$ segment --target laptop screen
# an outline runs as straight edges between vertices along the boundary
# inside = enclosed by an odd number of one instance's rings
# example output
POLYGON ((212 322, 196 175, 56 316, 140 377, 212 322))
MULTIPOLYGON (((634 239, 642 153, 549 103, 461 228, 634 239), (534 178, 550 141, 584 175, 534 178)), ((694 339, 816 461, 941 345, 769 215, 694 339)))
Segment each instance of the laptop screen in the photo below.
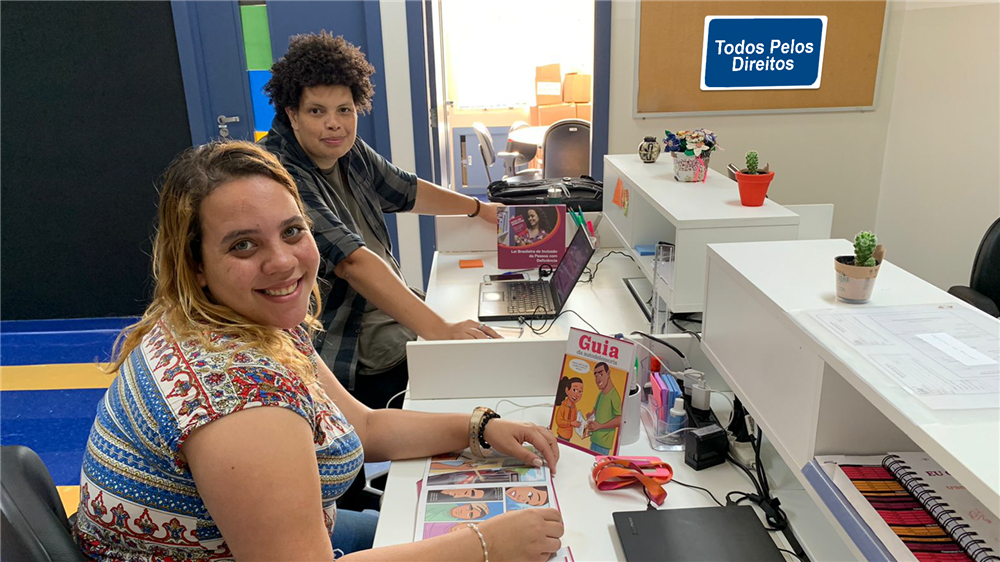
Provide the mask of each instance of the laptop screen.
POLYGON ((564 255, 553 274, 550 282, 553 288, 554 303, 557 311, 560 310, 585 269, 595 251, 584 229, 578 229, 564 255))

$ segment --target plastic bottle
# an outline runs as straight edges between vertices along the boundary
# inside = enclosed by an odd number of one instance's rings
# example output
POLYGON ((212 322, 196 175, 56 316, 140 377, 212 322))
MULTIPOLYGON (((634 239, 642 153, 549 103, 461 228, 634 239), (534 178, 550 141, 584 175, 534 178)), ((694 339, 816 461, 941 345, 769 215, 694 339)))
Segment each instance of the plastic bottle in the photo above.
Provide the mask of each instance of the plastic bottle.
POLYGON ((687 417, 684 405, 684 398, 677 398, 674 403, 674 407, 670 409, 666 428, 667 434, 676 434, 671 437, 679 441, 681 437, 677 432, 686 427, 687 417))

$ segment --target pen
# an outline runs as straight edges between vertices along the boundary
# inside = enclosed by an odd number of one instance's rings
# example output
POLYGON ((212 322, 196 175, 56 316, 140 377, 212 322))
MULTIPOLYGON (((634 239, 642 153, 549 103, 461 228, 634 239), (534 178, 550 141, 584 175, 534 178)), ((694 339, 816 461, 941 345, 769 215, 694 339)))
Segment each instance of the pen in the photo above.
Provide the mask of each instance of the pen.
POLYGON ((592 222, 588 220, 586 224, 587 224, 587 228, 589 232, 591 237, 595 236, 594 230, 593 227, 592 222))

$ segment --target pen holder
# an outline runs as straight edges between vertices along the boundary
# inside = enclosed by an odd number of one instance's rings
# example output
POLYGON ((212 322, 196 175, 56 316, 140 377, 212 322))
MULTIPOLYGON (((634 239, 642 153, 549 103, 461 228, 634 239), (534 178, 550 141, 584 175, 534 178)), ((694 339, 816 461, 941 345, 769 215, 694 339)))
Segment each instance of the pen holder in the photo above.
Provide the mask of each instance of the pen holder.
POLYGON ((658 451, 684 451, 684 432, 670 434, 668 430, 668 424, 667 419, 670 408, 658 407, 650 401, 641 406, 641 418, 651 447, 658 451))

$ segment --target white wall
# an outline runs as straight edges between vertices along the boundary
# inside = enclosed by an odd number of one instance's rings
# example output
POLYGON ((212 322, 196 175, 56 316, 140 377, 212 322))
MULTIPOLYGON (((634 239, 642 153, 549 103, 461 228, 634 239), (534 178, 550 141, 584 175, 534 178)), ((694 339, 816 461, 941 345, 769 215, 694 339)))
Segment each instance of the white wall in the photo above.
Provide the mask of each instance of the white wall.
POLYGON ((1000 214, 1000 14, 1000 3, 956 4, 936 3, 911 3, 906 10, 886 144, 875 230, 885 245, 889 260, 943 289, 968 283, 975 252, 986 229, 1000 214))
POLYGON ((769 195, 781 204, 835 203, 833 237, 852 237, 858 230, 874 228, 893 88, 902 24, 897 14, 902 8, 901 3, 893 2, 875 110, 870 112, 850 112, 688 117, 633 119, 636 23, 636 0, 623 0, 612 3, 611 67, 609 153, 632 153, 646 134, 662 138, 664 129, 674 130, 704 127, 715 131, 725 151, 713 153, 710 168, 723 172, 729 162, 742 162, 746 150, 758 150, 763 162, 769 162, 776 174, 769 195))

